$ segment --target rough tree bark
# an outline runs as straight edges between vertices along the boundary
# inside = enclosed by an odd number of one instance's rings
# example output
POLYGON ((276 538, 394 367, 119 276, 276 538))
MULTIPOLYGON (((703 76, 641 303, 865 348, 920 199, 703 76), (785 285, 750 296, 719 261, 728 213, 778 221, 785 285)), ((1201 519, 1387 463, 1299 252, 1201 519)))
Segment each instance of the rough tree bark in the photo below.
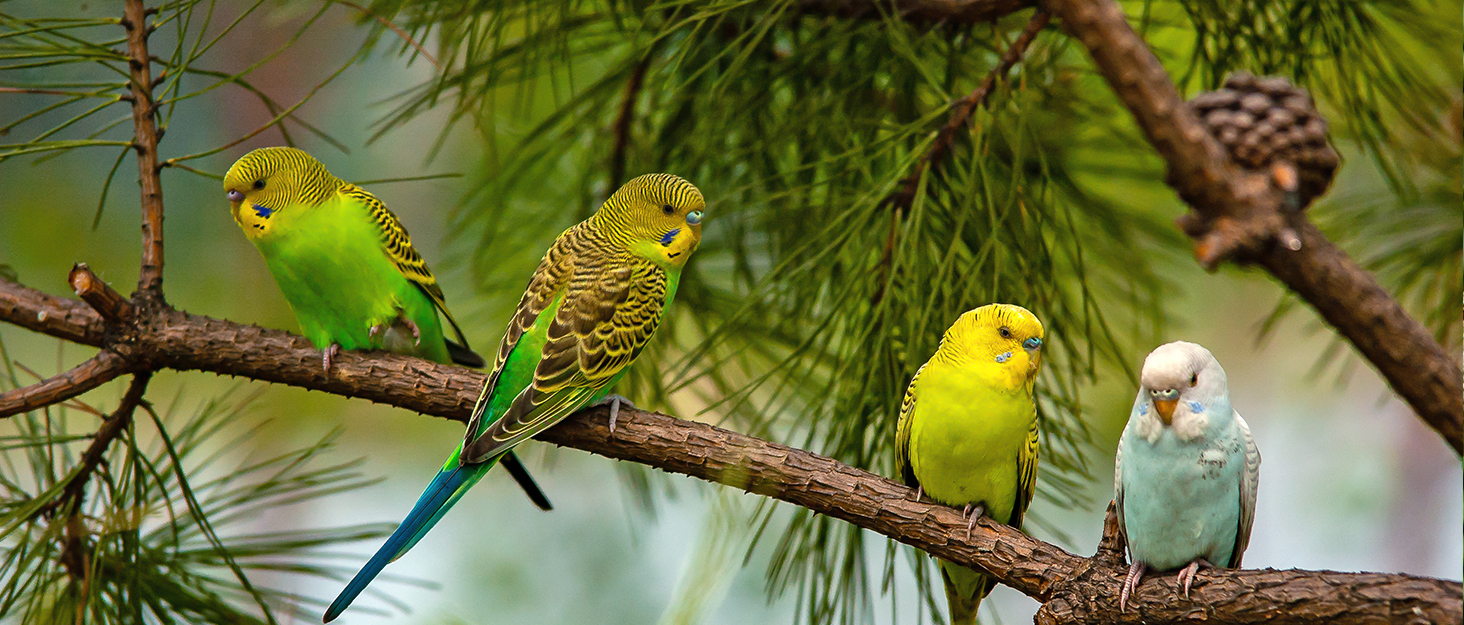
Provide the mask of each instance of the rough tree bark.
MULTIPOLYGON (((637 410, 622 410, 613 436, 606 425, 606 408, 583 411, 539 436, 541 440, 716 482, 798 505, 878 532, 948 560, 985 569, 1002 582, 1043 602, 1038 623, 1135 622, 1205 619, 1218 623, 1331 622, 1347 623, 1410 622, 1457 623, 1464 619, 1461 583, 1411 575, 1291 570, 1206 571, 1200 574, 1191 600, 1177 600, 1172 577, 1151 577, 1138 588, 1126 613, 1117 612, 1117 591, 1125 569, 1111 513, 1097 555, 1086 559, 982 518, 969 534, 960 512, 915 498, 912 489, 825 457, 707 425, 637 410)), ((145 18, 141 0, 128 0, 125 21, 132 64, 133 108, 143 204, 144 249, 138 292, 126 300, 80 264, 68 278, 83 303, 0 280, 0 319, 37 332, 102 349, 98 355, 66 374, 0 395, 0 418, 59 402, 128 372, 137 376, 121 407, 103 426, 85 454, 94 464, 140 403, 151 372, 164 368, 205 371, 292 385, 386 404, 461 421, 469 415, 485 375, 474 371, 391 354, 341 353, 328 376, 319 366, 318 352, 302 337, 173 310, 162 299, 162 205, 145 18)), ((1311 303, 1364 353, 1431 425, 1459 450, 1459 372, 1435 361, 1436 342, 1409 329, 1416 325, 1376 284, 1306 223, 1286 222, 1299 230, 1307 256, 1287 256, 1273 246, 1279 201, 1274 190, 1235 170, 1182 107, 1172 84, 1110 0, 1050 0, 1044 3, 1093 52, 1096 64, 1136 116, 1149 139, 1170 164, 1170 182, 1195 209, 1204 227, 1188 228, 1204 242, 1220 231, 1220 251, 1200 260, 1210 263, 1226 257, 1260 263, 1311 303), (1387 330, 1427 360, 1421 382, 1398 377, 1419 367, 1369 345, 1387 330), (1369 308, 1355 311, 1348 297, 1363 298, 1369 308)), ((1031 4, 1004 0, 897 0, 893 5, 905 20, 965 23, 999 17, 1031 4)), ((804 10, 859 18, 881 14, 868 3, 812 0, 801 3, 804 10)), ((1038 16, 1031 31, 1034 36, 1046 18, 1038 16)))

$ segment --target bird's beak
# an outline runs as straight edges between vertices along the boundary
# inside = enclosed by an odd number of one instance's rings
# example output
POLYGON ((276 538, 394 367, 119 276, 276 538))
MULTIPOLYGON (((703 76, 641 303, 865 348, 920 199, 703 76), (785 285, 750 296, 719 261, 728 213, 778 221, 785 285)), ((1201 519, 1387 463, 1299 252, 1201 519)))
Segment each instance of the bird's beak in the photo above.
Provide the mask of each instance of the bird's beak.
POLYGON ((1155 399, 1153 403, 1162 423, 1166 426, 1171 425, 1172 415, 1177 404, 1177 399, 1163 400, 1155 399))

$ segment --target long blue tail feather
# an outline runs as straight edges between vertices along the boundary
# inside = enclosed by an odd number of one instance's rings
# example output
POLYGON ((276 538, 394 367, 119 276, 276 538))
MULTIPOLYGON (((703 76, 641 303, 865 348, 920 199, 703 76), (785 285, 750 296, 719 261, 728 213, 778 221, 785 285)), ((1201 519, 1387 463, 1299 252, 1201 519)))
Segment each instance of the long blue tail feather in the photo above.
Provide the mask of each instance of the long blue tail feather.
POLYGON ((469 466, 457 466, 455 453, 451 462, 452 468, 443 468, 426 488, 409 514, 381 547, 346 586, 324 614, 323 622, 328 623, 337 618, 387 565, 404 554, 421 539, 462 496, 467 490, 481 479, 495 463, 490 462, 469 466))

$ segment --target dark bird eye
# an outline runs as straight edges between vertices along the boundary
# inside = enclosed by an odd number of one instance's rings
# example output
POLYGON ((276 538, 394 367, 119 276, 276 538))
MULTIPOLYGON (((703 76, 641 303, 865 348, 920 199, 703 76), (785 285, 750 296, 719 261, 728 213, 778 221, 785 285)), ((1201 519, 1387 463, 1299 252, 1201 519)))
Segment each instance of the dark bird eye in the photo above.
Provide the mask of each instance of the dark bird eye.
POLYGON ((1008 339, 1012 338, 1012 333, 1008 328, 1003 326, 999 328, 999 334, 1003 339, 1008 339))
POLYGON ((669 204, 665 204, 662 208, 664 214, 669 215, 673 215, 675 212, 675 208, 669 204))
POLYGON ((265 184, 265 180, 257 180, 253 183, 252 187, 256 190, 264 188, 265 184))
POLYGON ((1197 385, 1197 381, 1198 377, 1197 373, 1194 374, 1193 373, 1189 382, 1190 387, 1193 387, 1197 385))

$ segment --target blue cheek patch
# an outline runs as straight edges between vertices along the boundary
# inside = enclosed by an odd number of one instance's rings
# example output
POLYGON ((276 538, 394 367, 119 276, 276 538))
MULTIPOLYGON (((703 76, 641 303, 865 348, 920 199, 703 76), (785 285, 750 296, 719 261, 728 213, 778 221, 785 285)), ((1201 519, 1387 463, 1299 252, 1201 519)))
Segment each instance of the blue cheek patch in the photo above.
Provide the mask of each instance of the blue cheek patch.
POLYGON ((1139 406, 1139 413, 1142 417, 1148 414, 1148 404, 1146 403, 1139 406))
POLYGON ((680 229, 678 227, 667 232, 660 240, 660 244, 667 247, 679 233, 680 229))
POLYGON ((997 355, 995 359, 997 363, 1004 363, 1009 360, 1012 356, 1012 352, 1007 352, 997 355))
POLYGON ((1193 401, 1189 403, 1190 412, 1198 414, 1203 412, 1205 408, 1201 403, 1193 401))
POLYGON ((255 204, 251 204, 258 217, 263 218, 269 218, 275 210, 255 204))

